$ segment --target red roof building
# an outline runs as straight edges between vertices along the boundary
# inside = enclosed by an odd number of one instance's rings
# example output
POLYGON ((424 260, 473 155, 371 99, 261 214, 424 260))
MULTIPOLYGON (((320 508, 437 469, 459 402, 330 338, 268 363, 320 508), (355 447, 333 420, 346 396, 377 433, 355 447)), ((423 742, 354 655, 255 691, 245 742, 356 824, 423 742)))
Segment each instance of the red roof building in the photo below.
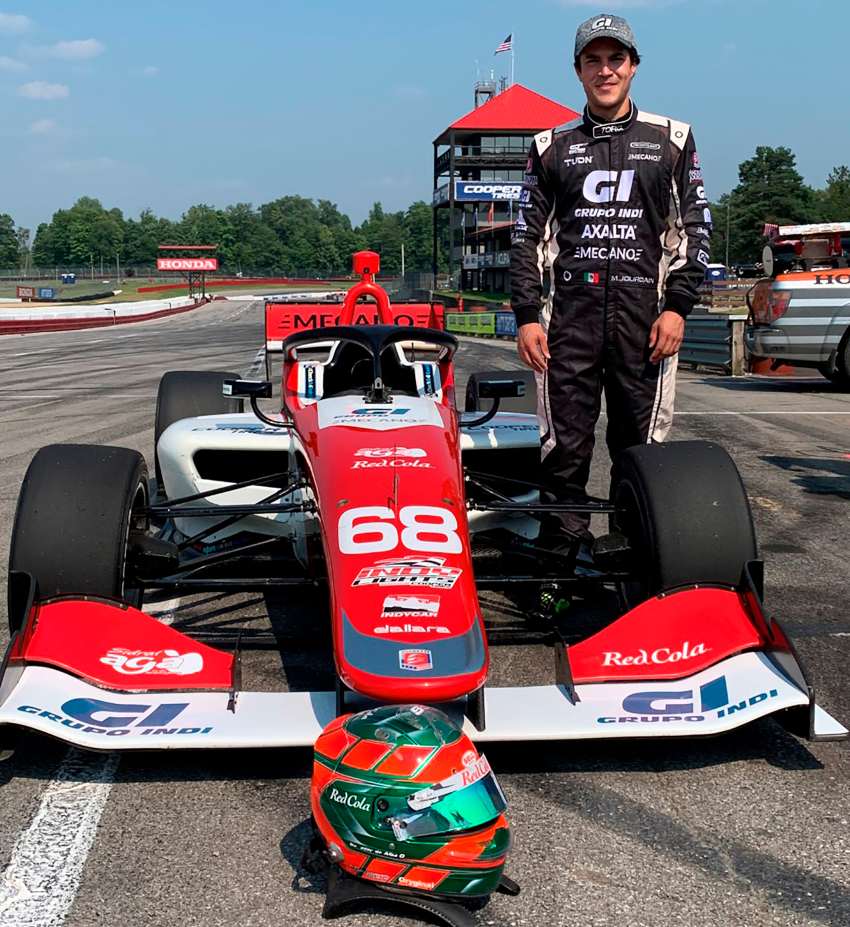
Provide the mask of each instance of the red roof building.
POLYGON ((486 80, 475 85, 475 108, 455 121, 434 140, 434 212, 433 265, 436 274, 440 209, 448 209, 449 270, 453 288, 507 293, 509 288, 508 275, 510 249, 510 232, 514 222, 515 203, 519 197, 529 148, 536 133, 572 120, 578 113, 517 83, 498 92, 496 82, 486 80))

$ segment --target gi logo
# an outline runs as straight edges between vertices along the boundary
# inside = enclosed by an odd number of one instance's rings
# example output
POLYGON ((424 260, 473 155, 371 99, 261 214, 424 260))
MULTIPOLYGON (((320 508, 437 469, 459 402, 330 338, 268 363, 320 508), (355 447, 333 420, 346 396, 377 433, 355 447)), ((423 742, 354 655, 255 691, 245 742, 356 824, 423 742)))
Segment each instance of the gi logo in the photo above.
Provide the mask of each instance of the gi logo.
POLYGON ((414 672, 425 671, 433 669, 432 652, 426 649, 406 649, 399 651, 399 664, 401 669, 414 672))
POLYGON ((590 172, 586 177, 583 186, 583 195, 587 201, 595 203, 606 203, 614 201, 628 202, 630 198, 635 174, 635 170, 616 171, 598 170, 590 172))
POLYGON ((590 28, 592 31, 596 31, 600 29, 610 27, 612 24, 612 18, 608 16, 598 17, 591 25, 590 28))

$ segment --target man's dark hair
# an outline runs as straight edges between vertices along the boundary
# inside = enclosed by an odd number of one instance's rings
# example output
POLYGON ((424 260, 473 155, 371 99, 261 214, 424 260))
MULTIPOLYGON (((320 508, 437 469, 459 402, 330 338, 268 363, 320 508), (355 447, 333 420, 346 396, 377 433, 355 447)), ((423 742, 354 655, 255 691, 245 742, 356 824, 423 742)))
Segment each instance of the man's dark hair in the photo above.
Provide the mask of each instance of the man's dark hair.
MULTIPOLYGON (((636 66, 640 64, 641 59, 639 53, 635 49, 629 48, 627 50, 632 64, 636 66)), ((580 71, 580 55, 574 59, 574 66, 576 71, 580 71)))

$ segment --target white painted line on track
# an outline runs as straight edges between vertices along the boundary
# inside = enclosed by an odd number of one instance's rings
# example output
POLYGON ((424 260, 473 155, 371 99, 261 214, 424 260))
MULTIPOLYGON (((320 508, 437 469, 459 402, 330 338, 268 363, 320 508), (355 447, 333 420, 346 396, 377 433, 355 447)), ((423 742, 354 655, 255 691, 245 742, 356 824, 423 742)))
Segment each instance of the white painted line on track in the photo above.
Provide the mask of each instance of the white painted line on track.
POLYGON ((0 927, 57 927, 62 924, 73 903, 101 816, 106 804, 119 762, 119 754, 86 754, 70 748, 41 797, 38 808, 28 828, 20 834, 12 851, 10 862, 0 878, 0 927))
POLYGON ((258 350, 246 375, 246 379, 249 379, 255 376, 265 365, 265 354, 266 352, 265 345, 258 350))
MULTIPOLYGON (((88 857, 120 763, 120 753, 92 753, 70 748, 42 794, 35 814, 26 830, 22 831, 14 845, 9 863, 0 877, 0 927, 61 927, 74 902, 88 857)), ((143 609, 167 624, 171 624, 181 599, 174 598, 147 606, 143 609)))

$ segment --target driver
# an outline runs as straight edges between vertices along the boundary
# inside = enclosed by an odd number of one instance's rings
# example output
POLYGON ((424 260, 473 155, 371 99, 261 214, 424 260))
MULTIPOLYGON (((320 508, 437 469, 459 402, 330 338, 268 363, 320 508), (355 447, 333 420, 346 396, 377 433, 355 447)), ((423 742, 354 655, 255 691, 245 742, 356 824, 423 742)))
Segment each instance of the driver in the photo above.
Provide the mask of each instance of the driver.
MULTIPOLYGON (((517 318, 519 358, 537 372, 543 479, 549 502, 584 502, 603 389, 608 417, 606 439, 612 459, 627 446, 665 440, 672 423, 677 354, 684 334, 684 320, 697 301, 709 257, 710 215, 693 135, 688 124, 639 110, 629 94, 640 59, 631 27, 622 17, 600 13, 580 25, 575 36, 574 67, 588 101, 581 118, 537 135, 531 147, 512 244, 511 265, 512 307, 517 318)), ((553 520, 554 546, 576 550, 581 540, 590 540, 589 515, 568 513, 553 520)))

